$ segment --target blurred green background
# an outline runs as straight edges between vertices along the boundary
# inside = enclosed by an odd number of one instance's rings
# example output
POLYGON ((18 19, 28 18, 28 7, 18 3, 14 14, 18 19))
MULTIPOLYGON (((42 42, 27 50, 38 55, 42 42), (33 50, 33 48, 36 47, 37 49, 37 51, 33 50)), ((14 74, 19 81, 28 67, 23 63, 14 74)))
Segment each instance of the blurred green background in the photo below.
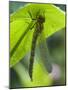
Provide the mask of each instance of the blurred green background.
MULTIPOLYGON (((49 52, 52 59, 51 58, 52 68, 53 66, 52 71, 50 74, 50 77, 54 78, 52 80, 52 81, 49 86, 64 85, 66 84, 66 61, 65 54, 66 56, 65 51, 66 53, 65 49, 66 51, 65 45, 66 41, 66 37, 65 39, 66 35, 65 34, 66 30, 64 30, 65 28, 62 30, 61 30, 50 37, 46 39, 48 40, 46 40, 49 52)), ((24 81, 22 85, 18 75, 14 69, 15 68, 10 68, 10 88, 15 88, 24 87, 24 81)), ((22 7, 26 4, 28 3, 22 2, 16 2, 12 1, 14 2, 9 2, 9 14, 12 14, 13 13, 18 9, 22 7)), ((27 69, 28 69, 28 64, 29 60, 27 63, 26 59, 28 55, 29 57, 29 54, 25 56, 23 60, 20 61, 21 64, 27 69)), ((61 4, 53 4, 55 5, 61 9, 66 12, 66 6, 61 4)))

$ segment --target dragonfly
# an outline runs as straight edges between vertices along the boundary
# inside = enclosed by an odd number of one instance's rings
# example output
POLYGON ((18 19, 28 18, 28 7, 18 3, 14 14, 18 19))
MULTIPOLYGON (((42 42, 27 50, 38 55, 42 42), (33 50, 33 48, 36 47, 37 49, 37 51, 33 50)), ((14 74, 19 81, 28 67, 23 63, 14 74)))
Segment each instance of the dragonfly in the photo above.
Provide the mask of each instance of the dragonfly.
MULTIPOLYGON (((40 33, 41 35, 41 31, 42 32, 44 27, 43 24, 45 21, 45 16, 40 14, 40 10, 39 10, 36 15, 36 19, 33 19, 31 20, 36 20, 34 33, 33 34, 32 42, 31 51, 30 61, 29 66, 29 74, 32 81, 32 72, 33 74, 32 70, 33 72, 33 66, 35 53, 35 50, 37 39, 39 35, 40 33)), ((32 15, 31 14, 29 10, 28 12, 29 14, 32 19, 32 15)), ((32 29, 34 27, 33 25, 32 29)))
POLYGON ((28 32, 28 31, 33 29, 34 28, 35 29, 33 33, 32 42, 31 51, 29 65, 29 75, 31 79, 32 80, 33 80, 32 75, 33 77, 32 73, 33 75, 33 68, 34 64, 33 66, 34 62, 35 51, 37 40, 39 36, 42 32, 44 28, 45 18, 45 14, 44 16, 45 11, 42 11, 42 14, 41 11, 42 10, 38 10, 36 13, 36 15, 34 19, 29 9, 28 11, 27 11, 29 15, 32 20, 30 23, 27 24, 29 24, 27 28, 24 33, 25 34, 22 34, 18 41, 10 53, 10 57, 12 57, 15 52, 17 48, 20 44, 22 40, 23 40, 25 36, 28 32))

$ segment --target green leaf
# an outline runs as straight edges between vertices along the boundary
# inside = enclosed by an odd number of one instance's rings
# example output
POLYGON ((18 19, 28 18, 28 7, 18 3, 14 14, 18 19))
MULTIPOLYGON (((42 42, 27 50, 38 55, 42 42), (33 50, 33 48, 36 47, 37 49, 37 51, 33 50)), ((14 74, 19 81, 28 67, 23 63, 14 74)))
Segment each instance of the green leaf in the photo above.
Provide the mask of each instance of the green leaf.
POLYGON ((44 29, 40 36, 39 35, 38 44, 46 38, 47 38, 53 34, 57 31, 58 31, 63 28, 65 27, 65 13, 61 10, 55 6, 51 4, 34 4, 30 3, 32 4, 28 4, 18 10, 14 13, 10 15, 10 67, 14 66, 14 65, 20 61, 30 50, 31 47, 32 37, 34 29, 34 28, 31 30, 30 30, 33 24, 30 16, 28 12, 29 11, 31 12, 32 16, 32 18, 35 18, 36 17, 36 13, 40 10, 40 11, 44 10, 45 12, 45 18, 44 29))

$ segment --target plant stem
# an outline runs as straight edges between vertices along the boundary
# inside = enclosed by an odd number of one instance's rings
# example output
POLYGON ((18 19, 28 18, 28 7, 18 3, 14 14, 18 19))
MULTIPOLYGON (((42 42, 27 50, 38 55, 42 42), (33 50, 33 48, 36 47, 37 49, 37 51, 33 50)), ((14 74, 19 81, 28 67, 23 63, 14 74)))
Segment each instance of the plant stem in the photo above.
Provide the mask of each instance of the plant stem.
POLYGON ((26 69, 21 63, 16 64, 14 67, 13 67, 16 72, 18 75, 21 81, 22 85, 24 84, 24 87, 28 87, 31 86, 32 83, 31 82, 28 71, 26 69))

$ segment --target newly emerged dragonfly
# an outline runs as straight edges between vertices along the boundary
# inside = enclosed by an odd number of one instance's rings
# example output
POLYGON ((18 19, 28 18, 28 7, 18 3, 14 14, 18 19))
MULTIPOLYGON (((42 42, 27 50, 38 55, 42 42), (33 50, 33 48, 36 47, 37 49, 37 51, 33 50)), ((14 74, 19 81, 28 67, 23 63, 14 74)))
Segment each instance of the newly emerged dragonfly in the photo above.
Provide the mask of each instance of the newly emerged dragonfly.
MULTIPOLYGON (((32 42, 31 51, 30 61, 29 68, 29 74, 32 81, 32 72, 33 74, 32 70, 33 72, 33 66, 35 53, 35 50, 37 39, 39 35, 42 31, 44 27, 43 24, 45 21, 45 16, 40 13, 40 9, 36 14, 36 19, 34 19, 32 20, 36 20, 34 33, 33 34, 32 42)), ((29 14, 32 19, 32 17, 31 12, 29 10, 28 12, 29 14)), ((34 27, 33 25, 32 29, 34 27)))
POLYGON ((32 41, 31 52, 30 58, 29 69, 29 74, 32 81, 33 67, 34 61, 35 51, 35 50, 37 39, 42 32, 44 28, 45 17, 44 13, 46 12, 40 10, 40 8, 36 13, 35 18, 33 17, 30 11, 28 11, 28 13, 31 19, 31 21, 28 26, 24 33, 23 35, 22 33, 22 35, 12 50, 10 54, 10 57, 12 57, 15 52, 17 48, 20 44, 23 39, 28 32, 28 31, 33 29, 34 28, 35 29, 33 33, 32 41))

